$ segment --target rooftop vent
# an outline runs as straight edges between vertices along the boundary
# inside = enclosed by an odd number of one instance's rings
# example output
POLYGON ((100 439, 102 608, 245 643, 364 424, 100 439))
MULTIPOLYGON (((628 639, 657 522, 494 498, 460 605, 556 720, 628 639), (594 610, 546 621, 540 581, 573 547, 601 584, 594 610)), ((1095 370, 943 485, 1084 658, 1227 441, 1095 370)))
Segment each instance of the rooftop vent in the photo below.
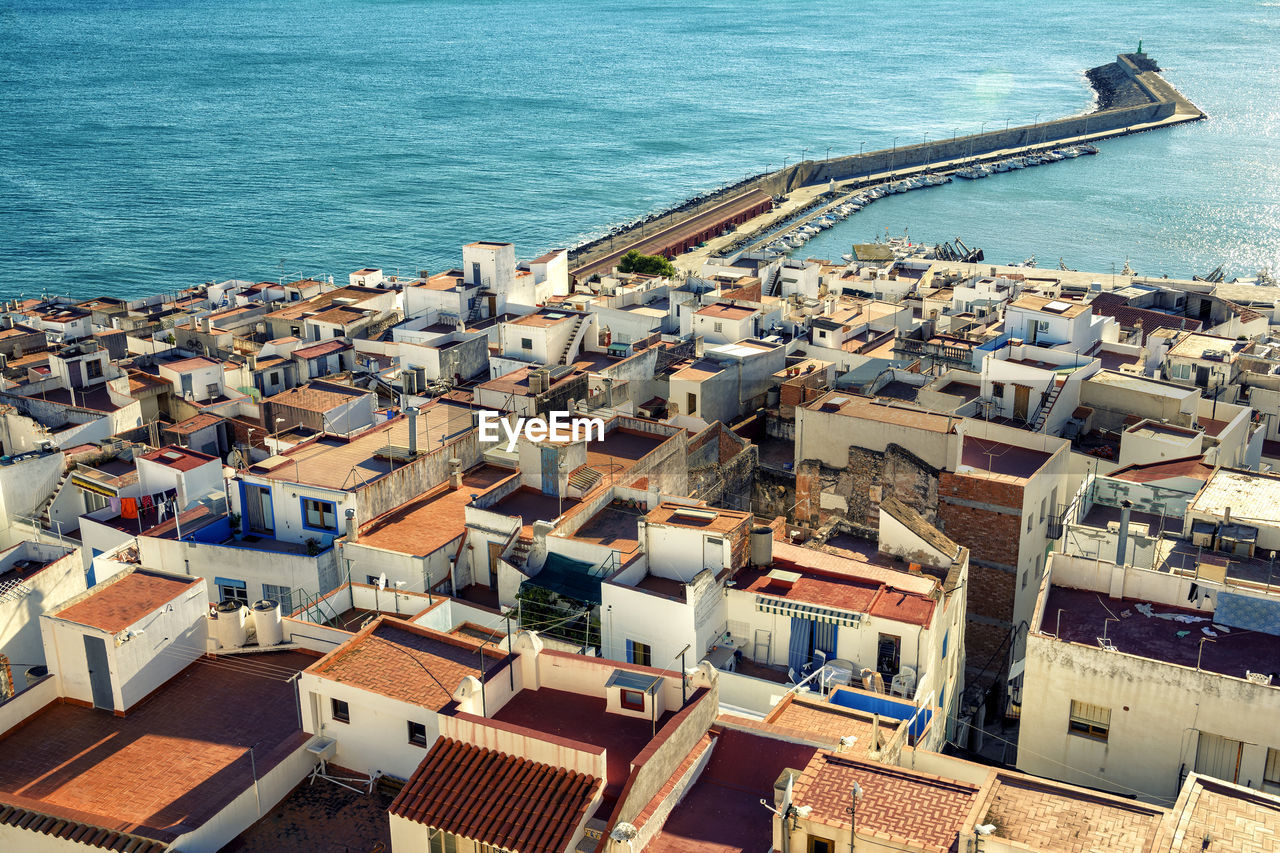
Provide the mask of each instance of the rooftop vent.
POLYGON ((793 588, 795 584, 801 577, 801 573, 778 569, 774 569, 768 573, 768 585, 775 588, 787 590, 793 588))

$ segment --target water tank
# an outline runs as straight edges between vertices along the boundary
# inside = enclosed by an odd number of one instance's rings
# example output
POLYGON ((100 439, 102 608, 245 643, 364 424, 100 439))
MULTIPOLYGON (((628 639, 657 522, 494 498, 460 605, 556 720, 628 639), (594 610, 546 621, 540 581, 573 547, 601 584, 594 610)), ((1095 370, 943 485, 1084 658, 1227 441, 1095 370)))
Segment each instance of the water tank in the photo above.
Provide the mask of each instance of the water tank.
POLYGON ((49 674, 47 666, 32 666, 27 669, 25 675, 28 686, 34 684, 49 674))
POLYGON ((750 531, 750 540, 749 557, 752 565, 762 567, 772 565, 772 553, 773 531, 769 526, 757 526, 750 531))
POLYGON ((256 602, 252 607, 258 645, 264 647, 277 645, 283 642, 283 629, 281 609, 278 601, 264 599, 256 602))
POLYGON ((221 648, 240 648, 244 646, 247 634, 246 624, 247 611, 240 602, 232 601, 224 601, 217 605, 214 612, 215 626, 215 634, 221 648))

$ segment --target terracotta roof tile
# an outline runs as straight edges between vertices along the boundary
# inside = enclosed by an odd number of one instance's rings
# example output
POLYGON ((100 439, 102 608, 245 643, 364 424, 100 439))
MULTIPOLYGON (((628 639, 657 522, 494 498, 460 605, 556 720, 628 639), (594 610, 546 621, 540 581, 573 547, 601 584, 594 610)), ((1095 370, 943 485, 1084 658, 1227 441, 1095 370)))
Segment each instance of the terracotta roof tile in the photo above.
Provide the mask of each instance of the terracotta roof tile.
POLYGON ((460 836, 521 853, 563 853, 602 787, 602 779, 442 737, 437 741, 389 809, 392 814, 460 836))
MULTIPOLYGON (((474 645, 404 621, 383 616, 379 618, 353 638, 309 668, 308 672, 322 678, 351 685, 394 699, 438 711, 451 703, 454 692, 466 676, 481 676, 480 656, 474 645)), ((485 648, 486 670, 490 672, 507 657, 503 652, 485 648)))
POLYGON ((182 579, 156 574, 143 570, 134 570, 105 583, 91 588, 83 599, 55 614, 57 618, 110 632, 121 631, 161 606, 173 600, 199 582, 199 578, 182 579))
POLYGON ((864 792, 857 806, 857 834, 895 841, 898 845, 941 853, 950 850, 974 805, 980 790, 977 786, 874 763, 858 761, 822 750, 814 756, 794 785, 794 803, 814 809, 808 820, 827 826, 848 828, 850 793, 856 781, 864 792))

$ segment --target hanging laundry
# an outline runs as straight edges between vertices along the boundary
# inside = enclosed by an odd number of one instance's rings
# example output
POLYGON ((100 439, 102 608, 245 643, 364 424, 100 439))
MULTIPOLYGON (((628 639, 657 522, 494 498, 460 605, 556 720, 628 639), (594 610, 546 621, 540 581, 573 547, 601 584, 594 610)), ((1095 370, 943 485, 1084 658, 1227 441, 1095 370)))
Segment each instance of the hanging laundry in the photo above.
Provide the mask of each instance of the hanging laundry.
POLYGON ((151 495, 146 495, 141 497, 140 502, 140 506, 142 510, 148 510, 152 508, 154 503, 151 495))
POLYGON ((121 509, 121 500, 117 497, 108 498, 108 504, 112 511, 118 514, 121 509))
POLYGON ((137 499, 133 498, 123 498, 121 501, 121 517, 129 519, 136 519, 138 516, 137 499))

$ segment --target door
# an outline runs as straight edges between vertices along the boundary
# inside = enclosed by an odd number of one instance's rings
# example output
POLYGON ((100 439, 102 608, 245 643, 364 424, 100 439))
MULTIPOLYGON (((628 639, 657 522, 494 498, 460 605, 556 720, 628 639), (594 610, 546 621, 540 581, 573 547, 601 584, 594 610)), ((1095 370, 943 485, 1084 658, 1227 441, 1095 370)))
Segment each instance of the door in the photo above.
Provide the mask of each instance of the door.
POLYGON ((900 652, 901 637, 890 635, 880 634, 878 640, 877 671, 888 681, 899 672, 900 652))
POLYGON ((1233 783, 1237 783, 1240 758, 1242 750, 1242 742, 1211 734, 1201 732, 1198 739, 1195 771, 1233 783))
POLYGON ((193 392, 193 376, 189 373, 184 373, 180 375, 181 393, 183 397, 191 397, 193 392))
POLYGON ((1209 388, 1210 369, 1207 366, 1197 365, 1196 370, 1195 383, 1197 387, 1204 388, 1209 388))
POLYGON ((274 533, 274 522, 270 488, 250 484, 245 487, 246 518, 250 531, 270 535, 274 533))
POLYGON ((114 707, 112 686, 105 640, 96 636, 84 635, 84 644, 93 703, 95 707, 110 710, 114 707))
POLYGON ((752 658, 755 662, 761 663, 766 665, 771 663, 771 632, 763 629, 756 629, 754 633, 753 653, 752 658))
POLYGON ((488 568, 487 573, 482 577, 478 572, 474 578, 474 583, 485 586, 492 586, 490 579, 496 574, 496 570, 504 548, 503 543, 497 542, 490 542, 488 545, 488 568))
POLYGON ((723 540, 715 537, 705 537, 704 542, 703 569, 709 569, 717 573, 724 567, 723 550, 723 540))
POLYGON ((1013 415, 1014 419, 1025 420, 1027 419, 1029 404, 1030 387, 1019 385, 1014 385, 1014 410, 1013 415))

